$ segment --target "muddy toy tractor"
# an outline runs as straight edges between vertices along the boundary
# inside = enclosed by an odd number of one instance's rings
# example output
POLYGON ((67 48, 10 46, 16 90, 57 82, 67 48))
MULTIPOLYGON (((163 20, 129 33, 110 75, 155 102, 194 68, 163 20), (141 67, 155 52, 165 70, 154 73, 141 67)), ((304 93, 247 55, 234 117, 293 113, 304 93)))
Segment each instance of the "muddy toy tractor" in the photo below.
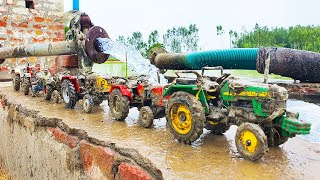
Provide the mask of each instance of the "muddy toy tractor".
POLYGON ((110 91, 109 102, 110 112, 113 118, 119 121, 123 121, 127 116, 131 107, 137 107, 139 110, 139 124, 146 128, 152 126, 153 120, 164 117, 164 107, 165 102, 163 100, 163 87, 150 85, 148 81, 149 76, 145 75, 142 75, 138 77, 134 76, 127 78, 116 77, 116 80, 114 81, 110 91))
POLYGON ((111 86, 108 81, 110 80, 106 77, 103 77, 94 73, 86 74, 81 73, 76 76, 65 75, 67 76, 62 76, 61 81, 61 95, 65 104, 67 108, 73 109, 75 107, 77 100, 83 99, 83 108, 86 113, 91 113, 94 105, 101 105, 102 101, 107 100, 111 86))
POLYGON ((230 74, 223 74, 223 67, 204 67, 201 75, 196 71, 183 71, 177 74, 178 76, 164 93, 165 97, 170 96, 166 109, 166 118, 172 134, 178 141, 189 144, 198 139, 203 132, 203 128, 210 130, 217 135, 223 133, 228 129, 230 125, 238 125, 235 137, 235 144, 240 155, 247 159, 254 161, 263 157, 269 146, 279 146, 288 140, 288 138, 293 137, 297 134, 309 134, 311 124, 298 120, 300 114, 290 112, 286 110, 286 102, 288 98, 288 93, 286 89, 277 85, 272 85, 260 83, 245 83, 231 77, 230 74), (206 76, 204 70, 221 70, 221 77, 206 76), (196 78, 180 77, 185 73, 192 73, 196 75, 196 78))
POLYGON ((19 91, 21 87, 25 95, 28 95, 31 87, 32 85, 32 81, 36 79, 36 73, 40 71, 40 67, 30 66, 28 62, 26 65, 27 66, 17 66, 11 70, 12 79, 13 85, 13 87, 15 91, 19 91))

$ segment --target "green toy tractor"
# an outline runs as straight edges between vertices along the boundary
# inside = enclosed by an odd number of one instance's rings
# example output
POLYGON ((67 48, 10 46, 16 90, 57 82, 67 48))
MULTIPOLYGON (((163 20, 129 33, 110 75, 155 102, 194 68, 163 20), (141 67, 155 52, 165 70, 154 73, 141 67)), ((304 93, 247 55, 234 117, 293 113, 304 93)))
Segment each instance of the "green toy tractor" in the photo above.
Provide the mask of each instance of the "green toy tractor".
POLYGON ((240 155, 249 160, 255 161, 263 157, 269 146, 279 146, 288 140, 288 138, 293 137, 297 134, 309 134, 310 130, 311 124, 298 120, 299 114, 286 111, 286 102, 288 98, 288 93, 286 89, 277 85, 273 85, 260 83, 245 83, 231 77, 230 74, 223 74, 223 67, 204 67, 201 74, 196 71, 183 71, 176 73, 177 77, 165 91, 164 95, 168 100, 166 111, 166 118, 171 132, 178 141, 189 144, 197 140, 203 132, 203 127, 215 134, 221 134, 228 130, 231 125, 238 125, 235 137, 235 144, 240 155), (221 70, 221 77, 216 77, 204 75, 206 70, 221 70), (196 75, 196 78, 182 77, 180 76, 185 73, 192 73, 196 75))

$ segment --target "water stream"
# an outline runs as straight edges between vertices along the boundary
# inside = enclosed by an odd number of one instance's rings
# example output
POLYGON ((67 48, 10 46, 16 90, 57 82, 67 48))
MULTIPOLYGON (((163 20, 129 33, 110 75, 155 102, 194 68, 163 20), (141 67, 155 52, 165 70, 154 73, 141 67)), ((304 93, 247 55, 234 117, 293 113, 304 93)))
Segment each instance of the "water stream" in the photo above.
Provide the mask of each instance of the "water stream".
POLYGON ((150 75, 149 82, 151 83, 155 83, 166 84, 167 82, 163 75, 159 73, 160 78, 160 82, 158 82, 158 68, 157 68, 149 62, 151 61, 142 56, 139 51, 138 51, 133 48, 118 42, 110 40, 111 39, 105 38, 98 38, 97 41, 101 50, 103 50, 103 53, 108 54, 109 54, 120 60, 124 62, 126 62, 126 58, 127 58, 128 68, 132 71, 133 75, 150 75))

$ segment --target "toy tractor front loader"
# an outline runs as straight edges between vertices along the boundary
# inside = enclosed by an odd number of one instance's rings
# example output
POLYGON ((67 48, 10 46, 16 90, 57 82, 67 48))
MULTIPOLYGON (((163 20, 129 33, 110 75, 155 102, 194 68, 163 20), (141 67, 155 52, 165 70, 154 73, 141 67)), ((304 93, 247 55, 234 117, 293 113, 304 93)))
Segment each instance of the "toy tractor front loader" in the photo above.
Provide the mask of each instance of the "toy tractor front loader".
POLYGON ((189 144, 198 139, 203 132, 203 128, 207 128, 217 135, 223 133, 228 129, 230 125, 236 125, 238 126, 235 138, 235 142, 239 153, 245 158, 254 161, 260 159, 265 153, 269 146, 278 146, 287 141, 288 137, 293 137, 297 134, 309 134, 311 124, 298 120, 299 114, 286 111, 286 101, 289 97, 286 89, 277 85, 271 85, 259 83, 244 83, 229 76, 229 74, 223 74, 223 67, 204 67, 201 75, 195 71, 182 71, 182 73, 194 73, 198 78, 181 77, 177 72, 178 76, 165 92, 163 96, 170 96, 166 109, 166 118, 173 136, 179 141, 189 144), (205 70, 221 70, 221 77, 216 77, 208 76, 204 75, 205 70))

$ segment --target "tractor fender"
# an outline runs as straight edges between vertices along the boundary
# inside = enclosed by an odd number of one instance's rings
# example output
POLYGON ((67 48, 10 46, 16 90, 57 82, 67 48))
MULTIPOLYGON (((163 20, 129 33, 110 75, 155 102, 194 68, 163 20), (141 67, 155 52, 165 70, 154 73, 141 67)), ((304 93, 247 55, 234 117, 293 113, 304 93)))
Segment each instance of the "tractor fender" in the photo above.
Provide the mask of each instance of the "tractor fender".
POLYGON ((70 81, 74 84, 75 88, 75 89, 77 93, 80 92, 80 86, 78 82, 76 77, 74 76, 63 76, 61 80, 61 82, 65 80, 66 79, 70 81))
POLYGON ((125 96, 129 97, 129 100, 132 101, 132 93, 126 86, 122 85, 118 85, 116 86, 112 86, 110 90, 110 92, 111 94, 114 89, 119 89, 121 92, 123 96, 125 96))

